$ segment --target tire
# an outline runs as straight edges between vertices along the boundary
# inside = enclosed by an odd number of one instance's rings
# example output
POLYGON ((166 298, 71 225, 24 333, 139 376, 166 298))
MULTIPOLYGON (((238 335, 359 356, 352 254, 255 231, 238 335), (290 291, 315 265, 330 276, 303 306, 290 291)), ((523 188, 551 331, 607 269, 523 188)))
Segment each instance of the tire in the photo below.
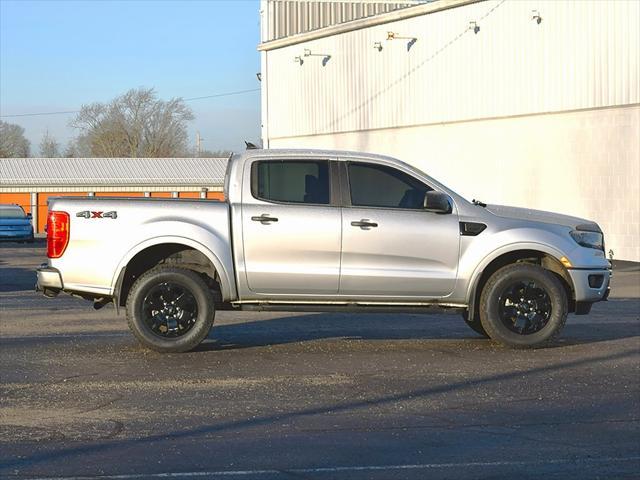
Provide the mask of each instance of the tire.
POLYGON ((126 305, 126 314, 129 327, 139 342, 149 349, 164 353, 186 352, 194 349, 207 337, 213 323, 215 309, 213 296, 205 282, 198 273, 186 269, 162 266, 151 269, 135 281, 128 295, 126 305))
POLYGON ((480 320, 479 316, 476 314, 474 321, 470 321, 468 315, 468 311, 462 312, 462 316, 466 324, 474 331, 483 337, 488 338, 489 336, 483 327, 480 320))
POLYGON ((518 263, 505 266, 494 273, 485 284, 480 297, 480 317, 481 325, 492 340, 512 348, 532 348, 539 347, 552 343, 560 333, 565 324, 568 313, 568 301, 565 289, 558 278, 552 273, 536 265, 518 263))

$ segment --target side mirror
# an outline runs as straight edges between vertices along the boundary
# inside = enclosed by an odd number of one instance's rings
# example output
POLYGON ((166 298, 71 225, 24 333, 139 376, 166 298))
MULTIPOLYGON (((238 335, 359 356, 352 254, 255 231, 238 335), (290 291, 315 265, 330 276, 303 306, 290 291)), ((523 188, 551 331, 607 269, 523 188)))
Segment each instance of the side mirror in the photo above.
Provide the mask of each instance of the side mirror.
POLYGON ((424 209, 430 212, 438 213, 443 214, 448 214, 452 212, 452 203, 448 195, 440 192, 434 191, 429 191, 425 193, 424 204, 424 209))
POLYGON ((32 215, 31 213, 27 213, 26 216, 27 219, 32 219, 32 215))

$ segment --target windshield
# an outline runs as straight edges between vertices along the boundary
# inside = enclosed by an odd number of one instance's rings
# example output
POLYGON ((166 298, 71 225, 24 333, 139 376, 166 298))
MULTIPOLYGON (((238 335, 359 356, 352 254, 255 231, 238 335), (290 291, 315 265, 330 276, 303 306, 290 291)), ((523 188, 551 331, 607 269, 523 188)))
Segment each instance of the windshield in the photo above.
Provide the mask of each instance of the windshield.
POLYGON ((0 218, 5 219, 9 218, 10 219, 25 219, 25 214, 21 207, 14 207, 12 208, 0 208, 0 218))

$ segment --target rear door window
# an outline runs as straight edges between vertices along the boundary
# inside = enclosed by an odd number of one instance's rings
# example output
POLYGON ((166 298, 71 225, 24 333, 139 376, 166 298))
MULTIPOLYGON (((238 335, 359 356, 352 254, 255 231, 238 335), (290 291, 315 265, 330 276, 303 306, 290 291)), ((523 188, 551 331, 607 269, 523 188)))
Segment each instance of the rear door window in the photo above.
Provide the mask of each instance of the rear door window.
POLYGON ((254 163, 252 167, 252 194, 255 198, 267 201, 281 203, 313 204, 328 205, 330 200, 329 162, 325 160, 293 160, 279 161, 259 161, 254 163))

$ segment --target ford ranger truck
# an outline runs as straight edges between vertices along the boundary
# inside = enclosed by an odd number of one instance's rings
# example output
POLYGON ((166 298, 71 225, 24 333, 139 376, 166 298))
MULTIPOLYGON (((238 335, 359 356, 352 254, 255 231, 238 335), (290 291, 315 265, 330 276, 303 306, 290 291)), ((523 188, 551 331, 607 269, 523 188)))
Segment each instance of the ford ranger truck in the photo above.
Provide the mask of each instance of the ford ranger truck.
POLYGON ((130 330, 145 347, 162 352, 190 351, 207 338, 217 309, 303 311, 458 312, 475 332, 515 349, 549 344, 560 334, 569 313, 588 314, 593 303, 608 298, 611 265, 605 257, 603 233, 596 223, 567 215, 470 202, 414 167, 390 157, 355 152, 298 150, 249 150, 229 158, 224 187, 226 201, 137 198, 96 198, 62 197, 49 200, 47 239, 48 262, 37 271, 37 288, 50 298, 64 291, 93 301, 96 308, 112 302, 117 309, 124 308, 130 330))

